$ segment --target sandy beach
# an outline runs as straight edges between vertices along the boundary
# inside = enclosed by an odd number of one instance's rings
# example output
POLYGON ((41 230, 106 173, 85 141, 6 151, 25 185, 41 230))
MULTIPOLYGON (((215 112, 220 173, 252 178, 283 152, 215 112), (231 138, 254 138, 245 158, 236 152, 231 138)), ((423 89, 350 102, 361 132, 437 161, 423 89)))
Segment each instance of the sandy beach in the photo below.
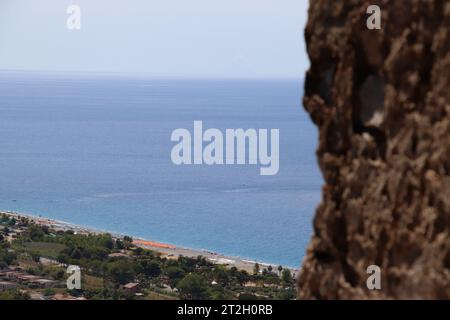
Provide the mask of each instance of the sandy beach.
MULTIPOLYGON (((159 253, 163 256, 169 259, 176 259, 180 256, 192 257, 194 258, 200 256, 204 257, 208 260, 213 263, 235 267, 241 270, 245 270, 252 274, 255 263, 258 263, 262 269, 271 265, 275 271, 278 267, 278 265, 271 264, 260 261, 256 261, 244 259, 237 257, 226 256, 216 252, 209 251, 205 249, 194 249, 177 246, 171 244, 163 243, 151 240, 133 237, 133 244, 137 246, 155 251, 159 253)), ((114 238, 121 239, 127 235, 109 232, 104 230, 100 230, 63 221, 46 218, 45 217, 9 211, 0 211, 0 215, 3 213, 16 218, 24 217, 32 221, 37 224, 49 226, 57 231, 64 231, 71 230, 79 234, 95 234, 108 233, 114 238)), ((297 275, 299 269, 295 269, 283 266, 283 267, 291 270, 293 277, 297 275)))

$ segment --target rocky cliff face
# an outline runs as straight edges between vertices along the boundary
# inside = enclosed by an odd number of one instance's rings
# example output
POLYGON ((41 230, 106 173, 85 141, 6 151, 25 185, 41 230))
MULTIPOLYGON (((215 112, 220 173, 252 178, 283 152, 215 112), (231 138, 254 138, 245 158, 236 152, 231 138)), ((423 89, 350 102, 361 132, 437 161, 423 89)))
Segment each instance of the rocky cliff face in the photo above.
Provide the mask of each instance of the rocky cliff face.
POLYGON ((311 0, 306 36, 311 67, 307 75, 304 104, 320 132, 320 143, 317 154, 326 184, 323 188, 323 199, 314 219, 314 234, 298 280, 299 299, 405 298, 450 298, 450 0, 311 0), (382 16, 382 30, 369 30, 366 26, 368 6, 380 5, 382 16), (368 290, 366 268, 371 265, 378 265, 381 269, 381 290, 368 290))

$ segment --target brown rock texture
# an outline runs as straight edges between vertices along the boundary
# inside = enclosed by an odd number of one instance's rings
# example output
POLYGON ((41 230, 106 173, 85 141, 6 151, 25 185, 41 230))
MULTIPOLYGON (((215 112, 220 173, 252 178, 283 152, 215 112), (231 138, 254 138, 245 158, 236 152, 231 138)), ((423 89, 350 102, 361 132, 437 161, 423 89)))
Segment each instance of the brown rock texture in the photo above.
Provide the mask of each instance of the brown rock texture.
POLYGON ((306 35, 307 47, 311 62, 305 85, 304 105, 321 133, 317 154, 325 182, 322 201, 314 219, 314 233, 298 279, 299 299, 450 299, 450 0, 311 0, 306 35), (382 30, 369 30, 365 24, 370 15, 366 11, 370 5, 379 5, 382 13, 382 30), (368 290, 366 283, 370 275, 366 272, 369 265, 378 265, 381 269, 381 290, 368 290))

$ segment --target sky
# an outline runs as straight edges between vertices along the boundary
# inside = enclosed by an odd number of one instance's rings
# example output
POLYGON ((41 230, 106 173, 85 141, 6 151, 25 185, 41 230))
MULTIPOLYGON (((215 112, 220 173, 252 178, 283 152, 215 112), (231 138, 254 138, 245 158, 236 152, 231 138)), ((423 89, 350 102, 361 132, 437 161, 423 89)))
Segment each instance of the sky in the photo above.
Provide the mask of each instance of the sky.
POLYGON ((306 23, 308 0, 15 0, 0 0, 0 70, 17 70, 134 73, 168 76, 230 78, 301 78, 309 65, 305 50, 303 30, 306 23), (81 9, 81 30, 69 30, 66 23, 69 16, 66 11, 69 5, 78 5, 81 9))

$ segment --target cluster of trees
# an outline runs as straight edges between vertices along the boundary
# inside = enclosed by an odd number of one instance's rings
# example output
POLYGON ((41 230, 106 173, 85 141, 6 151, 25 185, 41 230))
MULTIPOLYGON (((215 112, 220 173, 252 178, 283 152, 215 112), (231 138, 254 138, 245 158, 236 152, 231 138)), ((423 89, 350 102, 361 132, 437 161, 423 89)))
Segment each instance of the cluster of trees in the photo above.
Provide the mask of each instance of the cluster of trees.
POLYGON ((0 301, 5 300, 30 300, 30 296, 28 294, 16 289, 12 290, 0 291, 0 301))
POLYGON ((0 227, 1 225, 0 232, 0 270, 10 265, 16 258, 16 254, 10 251, 10 244, 5 240, 10 231, 9 228, 15 225, 16 222, 15 219, 11 219, 3 213, 0 217, 0 227))
POLYGON ((16 219, 7 215, 4 213, 3 212, 0 216, 0 225, 5 225, 14 226, 16 222, 16 219))
MULTIPOLYGON (((110 234, 87 235, 75 234, 71 231, 57 232, 46 227, 33 224, 29 224, 27 228, 15 242, 18 248, 21 244, 24 251, 29 247, 25 245, 33 242, 63 245, 63 249, 57 255, 57 261, 67 264, 79 265, 85 274, 102 279, 102 287, 94 289, 86 289, 83 293, 87 298, 104 299, 111 299, 130 298, 121 290, 121 286, 129 282, 138 281, 144 290, 154 291, 161 290, 168 294, 172 294, 184 299, 255 299, 259 298, 290 299, 295 297, 295 286, 289 269, 278 268, 278 274, 270 267, 259 272, 259 266, 255 264, 255 271, 253 275, 245 271, 214 264, 200 256, 196 258, 180 257, 176 259, 167 259, 152 251, 133 246, 131 238, 113 239, 110 234), (122 251, 126 249, 126 256, 120 255, 110 255, 122 251), (257 284, 252 286, 244 286, 250 282, 257 284)), ((50 274, 52 278, 58 279, 64 276, 60 269, 59 274, 50 274)))
POLYGON ((281 265, 277 267, 278 274, 275 273, 272 266, 270 264, 268 267, 261 270, 260 264, 256 263, 255 264, 253 271, 255 276, 262 274, 262 278, 266 280, 266 282, 278 283, 279 281, 278 277, 280 276, 281 278, 281 283, 285 286, 289 286, 294 284, 294 279, 290 270, 282 267, 281 265))

